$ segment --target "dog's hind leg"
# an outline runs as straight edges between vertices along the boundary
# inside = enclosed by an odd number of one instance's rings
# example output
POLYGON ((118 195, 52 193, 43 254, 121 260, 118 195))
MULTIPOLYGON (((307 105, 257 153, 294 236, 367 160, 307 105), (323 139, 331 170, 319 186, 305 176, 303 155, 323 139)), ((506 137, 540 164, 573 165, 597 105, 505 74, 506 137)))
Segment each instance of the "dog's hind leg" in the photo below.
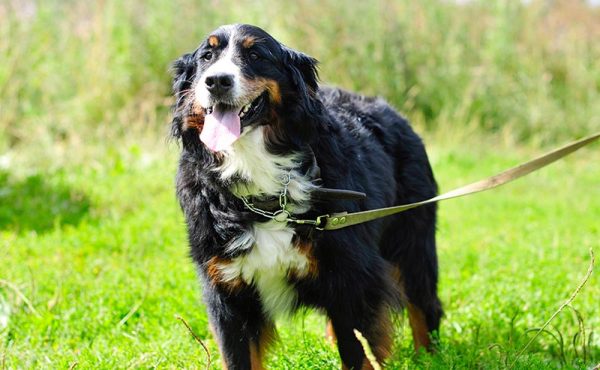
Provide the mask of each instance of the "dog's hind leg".
POLYGON ((401 284, 408 300, 408 314, 413 336, 415 351, 423 348, 429 351, 433 351, 432 340, 436 339, 439 333, 440 320, 443 313, 441 303, 437 294, 437 282, 438 278, 437 259, 435 248, 434 230, 430 230, 430 232, 422 238, 417 238, 415 248, 417 254, 414 259, 408 259, 400 262, 400 268, 402 276, 401 284))
POLYGON ((364 313, 359 317, 356 316, 356 312, 351 313, 348 311, 329 312, 331 327, 335 333, 338 349, 342 362, 342 369, 352 369, 356 370, 367 369, 373 369, 369 361, 366 357, 363 349, 355 334, 354 330, 357 330, 366 338, 370 348, 378 363, 381 364, 390 356, 393 343, 393 327, 390 316, 391 315, 389 307, 382 303, 377 309, 370 313, 364 313))
POLYGON ((433 339, 437 338, 441 318, 443 313, 441 303, 437 294, 438 268, 435 241, 435 206, 426 206, 397 215, 390 223, 384 235, 382 248, 385 252, 385 258, 397 266, 398 270, 394 277, 402 290, 407 301, 408 314, 413 336, 415 351, 423 348, 429 351, 433 350, 433 339))
POLYGON ((409 322, 411 327, 415 351, 418 352, 422 348, 428 351, 433 351, 432 341, 432 337, 437 335, 437 328, 430 328, 425 313, 420 308, 410 302, 408 305, 408 310, 409 322))
POLYGON ((337 340, 334 328, 332 323, 330 319, 328 319, 326 324, 325 337, 327 341, 330 345, 335 347, 337 340))

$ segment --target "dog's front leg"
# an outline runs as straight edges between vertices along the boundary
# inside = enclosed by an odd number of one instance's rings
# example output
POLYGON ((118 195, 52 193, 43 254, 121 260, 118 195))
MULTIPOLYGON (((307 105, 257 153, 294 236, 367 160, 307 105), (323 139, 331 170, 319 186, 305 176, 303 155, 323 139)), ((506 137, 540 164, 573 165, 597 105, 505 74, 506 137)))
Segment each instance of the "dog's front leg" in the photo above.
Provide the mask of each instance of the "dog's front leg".
POLYGON ((218 343, 224 368, 228 370, 254 370, 263 369, 262 363, 266 347, 274 336, 274 326, 271 321, 265 318, 261 305, 253 288, 247 286, 232 292, 209 283, 204 285, 203 293, 207 308, 212 331, 218 343))

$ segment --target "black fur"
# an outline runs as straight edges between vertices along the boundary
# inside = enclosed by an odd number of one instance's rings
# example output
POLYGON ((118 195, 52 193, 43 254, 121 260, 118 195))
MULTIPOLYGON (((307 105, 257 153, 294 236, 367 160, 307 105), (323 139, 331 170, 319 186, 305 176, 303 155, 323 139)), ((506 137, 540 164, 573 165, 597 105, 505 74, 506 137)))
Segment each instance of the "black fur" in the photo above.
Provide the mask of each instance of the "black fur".
MULTIPOLYGON (((315 201, 308 212, 299 216, 309 219, 320 215, 343 211, 354 212, 419 201, 436 195, 437 188, 423 143, 406 121, 381 99, 365 97, 338 89, 318 86, 316 60, 282 45, 259 28, 243 25, 238 30, 259 40, 255 46, 263 53, 262 66, 252 66, 241 54, 239 62, 246 78, 266 77, 277 82, 281 93, 281 104, 270 102, 254 125, 267 125, 269 129, 265 142, 269 151, 276 154, 303 153, 305 160, 302 166, 308 167, 313 152, 319 166, 322 186, 365 192, 369 197, 364 201, 315 201)), ((437 260, 435 246, 436 206, 428 205, 390 217, 336 231, 319 231, 310 226, 295 226, 295 242, 311 245, 310 256, 316 263, 316 275, 308 277, 289 276, 298 298, 297 305, 317 308, 325 312, 333 324, 342 361, 349 368, 363 368, 364 354, 352 331, 358 328, 375 348, 379 345, 382 315, 400 307, 400 301, 406 299, 424 314, 428 332, 438 331, 442 310, 437 294, 437 260), (395 270, 401 271, 401 280, 394 274, 395 270)), ((216 169, 221 160, 219 154, 210 152, 198 138, 200 129, 186 126, 186 119, 199 113, 194 111, 193 87, 206 65, 201 55, 212 48, 205 41, 194 53, 185 55, 175 62, 173 88, 176 99, 172 129, 173 135, 181 140, 182 150, 177 179, 177 195, 186 218, 191 254, 198 267, 209 316, 225 362, 230 370, 252 368, 251 346, 259 343, 273 321, 263 311, 258 293, 252 284, 229 285, 216 283, 209 270, 211 261, 216 258, 226 261, 249 251, 225 251, 227 243, 264 218, 248 211, 229 188, 235 179, 222 181, 216 169)), ((220 48, 227 47, 228 33, 221 29, 214 32, 222 40, 220 48)), ((377 358, 384 360, 384 350, 377 358)))

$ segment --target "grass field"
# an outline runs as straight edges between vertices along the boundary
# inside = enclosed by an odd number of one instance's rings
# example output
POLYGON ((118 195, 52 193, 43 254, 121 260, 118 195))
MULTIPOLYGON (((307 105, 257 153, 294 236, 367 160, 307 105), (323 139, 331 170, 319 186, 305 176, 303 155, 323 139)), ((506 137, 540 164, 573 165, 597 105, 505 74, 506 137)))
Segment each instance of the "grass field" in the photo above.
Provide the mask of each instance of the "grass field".
MULTIPOLYGON (((0 0, 0 370, 16 368, 206 368, 207 356, 176 316, 184 317, 210 350, 214 370, 220 366, 216 344, 210 335, 194 268, 188 256, 183 220, 174 197, 173 181, 179 147, 166 139, 170 100, 168 64, 180 54, 193 49, 204 34, 221 23, 250 22, 264 27, 287 44, 320 58, 323 81, 386 98, 407 115, 425 139, 442 191, 498 172, 559 144, 600 130, 600 11, 577 1, 475 1, 463 6, 442 0, 404 1, 367 0, 350 7, 340 0, 243 3, 231 0, 200 2, 190 0, 62 1, 0 0)), ((388 367, 394 369, 592 368, 600 362, 600 263, 577 296, 521 354, 521 349, 581 283, 590 263, 590 247, 600 256, 600 144, 595 144, 546 169, 498 190, 441 204, 439 229, 440 293, 446 311, 437 355, 414 355, 407 321, 398 316, 394 354, 388 367)), ((313 312, 303 312, 279 323, 280 341, 272 348, 267 365, 271 369, 339 369, 337 352, 324 342, 324 319, 313 312)))
MULTIPOLYGON (((95 163, 19 177, 5 172, 0 179, 2 205, 0 242, 2 263, 0 290, 0 368, 66 368, 77 361, 79 368, 203 368, 205 354, 175 316, 183 316, 209 346, 215 365, 219 355, 206 327, 207 319, 199 299, 199 288, 187 250, 182 218, 172 192, 177 146, 169 145, 169 150, 147 151, 132 147, 127 155, 112 154, 95 163)), ((441 295, 447 313, 442 326, 442 345, 438 355, 413 357, 408 325, 399 317, 396 349, 390 368, 504 368, 507 362, 518 361, 515 368, 570 367, 583 368, 599 362, 600 281, 596 270, 570 308, 562 312, 543 335, 517 360, 515 354, 533 334, 527 331, 542 325, 579 284, 589 265, 589 247, 600 251, 600 188, 598 184, 600 157, 597 145, 524 180, 492 192, 441 204, 439 247, 441 270, 441 295), (580 328, 574 312, 578 312, 583 320, 580 328)), ((443 190, 487 175, 532 156, 535 151, 503 145, 489 139, 462 139, 459 145, 429 139, 434 167, 443 190)), ((313 313, 301 313, 291 321, 279 322, 281 340, 269 357, 268 368, 281 369, 338 368, 337 354, 324 343, 324 319, 313 313)))

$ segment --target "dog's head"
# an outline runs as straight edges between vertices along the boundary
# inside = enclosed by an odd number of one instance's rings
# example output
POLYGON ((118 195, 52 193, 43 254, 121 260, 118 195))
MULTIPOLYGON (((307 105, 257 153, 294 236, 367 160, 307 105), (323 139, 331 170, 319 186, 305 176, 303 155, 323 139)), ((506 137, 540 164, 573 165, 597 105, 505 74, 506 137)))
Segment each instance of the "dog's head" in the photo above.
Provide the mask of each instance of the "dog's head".
POLYGON ((258 27, 247 25, 227 25, 219 28, 210 34, 193 53, 184 55, 174 63, 174 77, 173 90, 177 100, 174 107, 173 134, 179 136, 190 131, 199 137, 202 143, 213 152, 225 151, 246 131, 257 125, 266 125, 270 134, 270 141, 295 145, 310 138, 313 131, 312 123, 321 112, 322 106, 316 95, 318 85, 315 59, 286 47, 258 27))

